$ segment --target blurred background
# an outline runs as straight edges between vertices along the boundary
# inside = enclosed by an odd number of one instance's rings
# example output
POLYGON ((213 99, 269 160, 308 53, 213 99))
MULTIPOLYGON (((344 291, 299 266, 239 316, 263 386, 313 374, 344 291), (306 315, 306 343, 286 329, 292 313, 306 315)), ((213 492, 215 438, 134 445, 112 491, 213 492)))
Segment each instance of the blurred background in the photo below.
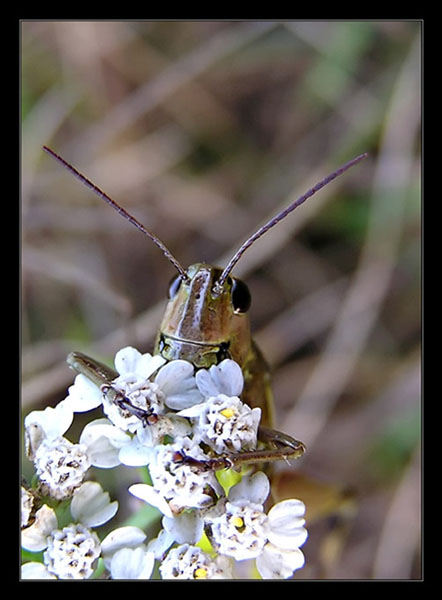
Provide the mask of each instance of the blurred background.
MULTIPOLYGON (((22 336, 23 414, 61 401, 74 376, 64 363, 67 352, 77 349, 111 363, 115 352, 126 344, 150 352, 165 302, 168 282, 176 273, 157 248, 40 149, 45 143, 73 164, 159 236, 184 266, 201 260, 223 267, 242 242, 262 224, 340 164, 365 151, 370 156, 314 197, 257 242, 240 260, 233 274, 246 280, 252 293, 251 323, 255 336, 273 371, 277 427, 307 443, 307 454, 292 467, 325 482, 349 487, 355 501, 344 539, 334 544, 330 518, 307 524, 311 536, 303 548, 307 563, 294 579, 419 579, 421 575, 420 343, 421 339, 421 23, 416 21, 158 22, 22 22, 22 336)), ((126 492, 107 480, 113 498, 126 492)), ((30 472, 30 463, 24 458, 23 474, 30 472)))

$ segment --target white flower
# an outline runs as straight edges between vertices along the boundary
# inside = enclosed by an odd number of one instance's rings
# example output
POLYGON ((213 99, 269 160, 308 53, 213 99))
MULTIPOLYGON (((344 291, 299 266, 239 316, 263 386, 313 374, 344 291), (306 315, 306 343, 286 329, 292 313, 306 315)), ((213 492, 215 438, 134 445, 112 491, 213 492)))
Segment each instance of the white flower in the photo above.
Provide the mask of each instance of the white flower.
POLYGON ((25 419, 25 431, 28 455, 34 462, 36 473, 43 487, 44 492, 59 500, 69 497, 82 482, 85 474, 91 463, 89 457, 86 446, 82 444, 74 444, 62 436, 70 426, 73 418, 73 411, 66 405, 61 403, 54 408, 49 407, 42 411, 32 411, 25 419))
POLYGON ((133 495, 161 511, 164 515, 173 517, 172 511, 165 497, 153 486, 146 484, 132 484, 127 490, 133 495))
POLYGON ((255 504, 263 505, 270 492, 270 483, 268 477, 262 472, 257 472, 250 476, 245 476, 236 484, 230 488, 228 495, 229 501, 236 503, 245 500, 247 500, 255 504))
MULTIPOLYGON (((203 398, 196 385, 193 366, 190 362, 182 360, 174 360, 161 367, 152 381, 140 377, 139 373, 126 372, 112 382, 112 388, 128 400, 133 407, 154 415, 164 415, 166 405, 169 409, 178 410, 202 402, 203 398)), ((131 410, 118 406, 112 399, 108 400, 105 395, 103 402, 103 407, 107 415, 115 425, 133 432, 140 428, 142 423, 136 414, 131 414, 131 410)), ((150 357, 157 366, 159 357, 164 364, 164 359, 158 356, 150 357)), ((128 355, 138 351, 132 349, 124 349, 128 355)))
POLYGON ((135 467, 144 466, 148 464, 152 458, 154 452, 153 447, 149 444, 145 444, 140 440, 138 436, 134 436, 129 444, 122 447, 119 453, 119 461, 125 465, 135 467))
POLYGON ((119 528, 111 532, 101 543, 102 554, 106 568, 109 570, 112 579, 149 579, 152 573, 155 557, 153 552, 147 550, 143 543, 146 537, 143 531, 136 527, 130 526, 119 528))
MULTIPOLYGON (((164 395, 157 384, 150 382, 149 378, 166 362, 160 355, 153 356, 148 353, 142 354, 133 347, 126 347, 117 352, 114 362, 119 375, 111 384, 111 389, 117 392, 136 409, 140 409, 140 413, 149 411, 155 414, 161 414, 164 409, 164 395)), ((103 392, 103 410, 110 420, 121 429, 133 432, 142 424, 140 418, 129 409, 117 404, 114 400, 114 394, 103 392)))
POLYGON ((36 452, 41 443, 45 440, 52 441, 62 436, 69 428, 73 419, 73 411, 66 405, 59 403, 55 408, 49 407, 41 411, 33 411, 27 415, 24 422, 28 458, 33 459, 36 452))
POLYGON ((138 408, 141 413, 146 412, 146 416, 152 414, 156 416, 165 414, 165 406, 172 409, 182 409, 202 401, 203 397, 196 386, 193 365, 187 361, 181 360, 175 360, 164 365, 165 359, 159 355, 141 354, 135 349, 130 346, 119 351, 115 358, 115 366, 120 375, 110 384, 114 393, 104 394, 103 399, 103 409, 111 421, 117 426, 125 430, 134 432, 144 426, 136 412, 138 408), (135 408, 135 411, 116 403, 113 398, 115 392, 120 393, 122 398, 135 408), (156 371, 159 371, 154 378, 150 380, 156 371))
POLYGON ((187 407, 202 401, 202 397, 196 386, 194 375, 194 367, 190 362, 183 360, 174 360, 164 365, 165 359, 159 355, 141 354, 134 348, 128 347, 119 351, 115 358, 115 366, 120 375, 113 383, 117 386, 127 384, 141 384, 149 379, 157 370, 158 372, 153 380, 154 386, 150 389, 152 396, 158 395, 161 400, 157 400, 158 404, 163 400, 168 407, 176 410, 187 407))
MULTIPOLYGON (((83 412, 95 408, 101 404, 112 423, 125 431, 136 432, 141 426, 147 430, 147 424, 142 418, 145 414, 148 425, 155 429, 155 419, 148 420, 149 415, 156 417, 165 413, 165 405, 173 409, 181 409, 202 401, 203 397, 196 386, 193 365, 187 361, 176 360, 164 365, 165 359, 159 355, 142 354, 134 348, 126 347, 116 353, 115 365, 119 374, 117 378, 99 388, 83 374, 77 375, 74 385, 70 387, 68 397, 56 407, 71 412, 70 423, 74 412, 83 412)), ((169 425, 162 422, 163 429, 169 425)))
POLYGON ((188 438, 181 438, 173 444, 157 447, 152 450, 148 469, 154 485, 140 484, 135 484, 129 487, 130 493, 160 510, 164 514, 163 523, 164 530, 160 541, 155 547, 154 552, 160 544, 162 553, 175 541, 179 543, 197 543, 203 534, 204 521, 198 509, 214 505, 216 494, 222 494, 222 489, 212 471, 201 472, 196 468, 185 463, 182 459, 183 455, 189 456, 197 460, 206 460, 207 458, 198 445, 188 438))
POLYGON ((146 420, 153 415, 158 415, 164 413, 164 395, 162 391, 156 383, 145 380, 137 380, 133 382, 125 381, 118 378, 112 382, 112 385, 103 387, 103 411, 114 425, 125 431, 135 432, 140 428, 146 426, 146 420))
POLYGON ((299 547, 307 540, 307 532, 304 526, 305 505, 299 500, 292 499, 279 502, 270 509, 268 515, 264 514, 263 504, 269 492, 269 482, 264 473, 258 472, 250 477, 245 477, 229 491, 228 500, 221 500, 218 507, 208 511, 206 518, 211 530, 210 536, 218 551, 240 561, 249 558, 256 558, 256 565, 262 577, 272 579, 287 578, 304 565, 304 557, 299 547))
POLYGON ((285 579, 292 576, 294 571, 303 567, 305 560, 303 553, 299 548, 307 539, 307 530, 302 526, 306 523, 303 517, 305 510, 305 506, 300 500, 290 499, 280 502, 273 506, 268 513, 267 532, 268 543, 264 546, 263 551, 256 559, 256 565, 261 576, 266 579, 285 579))
POLYGON ((99 540, 95 532, 88 529, 102 524, 114 516, 118 506, 117 502, 110 502, 108 494, 104 492, 99 484, 94 482, 85 482, 75 493, 71 502, 70 508, 73 518, 82 522, 72 523, 62 529, 58 529, 57 517, 53 509, 44 504, 37 512, 33 524, 22 531, 22 545, 25 549, 35 552, 46 550, 43 555, 44 566, 39 563, 26 563, 22 568, 22 577, 30 579, 52 578, 63 579, 87 579, 92 575, 96 559, 100 556, 101 548, 99 540))
POLYGON ((83 444, 74 444, 62 436, 54 439, 44 439, 35 453, 34 462, 36 473, 43 487, 44 492, 57 499, 62 499, 70 497, 73 493, 82 483, 86 472, 91 464, 87 451, 87 447, 83 444))
POLYGON ((163 579, 185 579, 189 580, 200 579, 229 579, 233 578, 231 562, 225 557, 219 556, 214 559, 197 547, 187 544, 183 544, 171 550, 163 561, 160 566, 160 572, 163 579))
POLYGON ((147 547, 149 551, 153 552, 155 559, 162 560, 166 552, 172 545, 175 541, 174 537, 164 529, 159 532, 158 536, 149 542, 147 547))
POLYGON ((262 551, 267 541, 266 536, 266 516, 261 505, 246 500, 236 503, 226 502, 224 506, 224 511, 221 516, 209 519, 211 527, 211 537, 218 552, 230 556, 239 561, 252 558, 256 558, 262 551))
MULTIPOLYGON (((119 375, 114 381, 115 389, 122 393, 123 398, 128 393, 133 393, 133 399, 134 406, 138 406, 137 401, 141 403, 140 409, 147 409, 146 396, 155 406, 155 389, 150 389, 148 378, 164 364, 165 360, 160 355, 153 356, 148 353, 142 354, 131 346, 118 351, 115 357, 115 366, 119 375), (139 391, 145 386, 144 392, 139 391)), ((78 374, 74 383, 69 389, 68 397, 59 404, 68 408, 73 412, 85 412, 93 409, 103 404, 103 408, 115 424, 126 430, 139 425, 140 421, 138 417, 118 407, 112 400, 108 398, 96 384, 83 374, 78 374)), ((162 404, 162 396, 158 401, 162 404)))
POLYGON ((222 489, 212 471, 201 472, 199 468, 188 464, 182 459, 183 455, 200 462, 209 459, 197 444, 188 438, 179 438, 172 444, 157 446, 153 449, 152 457, 149 463, 149 470, 154 486, 154 494, 140 487, 141 483, 132 487, 128 490, 151 504, 155 494, 158 499, 154 505, 161 509, 166 516, 170 516, 170 511, 164 511, 164 506, 161 497, 166 501, 173 513, 183 508, 200 508, 211 506, 214 502, 213 496, 214 492, 222 493, 222 489), (140 490, 144 492, 142 496, 139 495, 140 490), (146 492, 150 494, 147 500, 146 492), (161 506, 157 502, 161 502, 161 506))
POLYGON ((87 579, 92 575, 94 563, 100 554, 100 544, 97 535, 81 524, 72 524, 60 530, 56 528, 56 520, 55 513, 49 518, 53 521, 51 531, 47 531, 41 544, 46 550, 43 555, 44 564, 35 562, 25 563, 22 567, 22 577, 26 579, 44 579, 48 578, 63 579, 87 579))
POLYGON ((205 402, 179 412, 180 416, 197 419, 193 429, 195 440, 205 442, 219 454, 230 452, 239 452, 243 450, 252 450, 256 448, 258 428, 261 416, 261 409, 257 407, 253 409, 244 403, 236 396, 227 396, 223 394, 219 394, 210 398, 205 402))
POLYGON ((61 530, 54 531, 48 541, 48 547, 44 554, 44 561, 49 572, 55 575, 60 579, 87 579, 92 575, 94 563, 98 558, 100 554, 100 543, 98 537, 95 532, 91 531, 83 525, 78 523, 69 525, 61 530))

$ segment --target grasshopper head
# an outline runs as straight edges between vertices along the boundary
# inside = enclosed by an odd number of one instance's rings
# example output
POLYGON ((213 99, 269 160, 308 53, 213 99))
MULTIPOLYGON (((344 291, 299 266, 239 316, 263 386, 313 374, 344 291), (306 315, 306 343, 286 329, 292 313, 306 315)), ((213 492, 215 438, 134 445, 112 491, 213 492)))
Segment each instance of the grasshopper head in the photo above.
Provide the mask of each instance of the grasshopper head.
POLYGON ((242 281, 228 276, 221 289, 216 288, 216 284, 223 270, 204 263, 196 263, 186 270, 187 279, 177 275, 171 282, 169 288, 169 299, 157 341, 158 349, 163 356, 169 360, 182 357, 192 361, 198 367, 206 367, 219 362, 224 358, 232 358, 241 364, 249 351, 250 341, 249 321, 247 313, 250 306, 250 294, 246 285, 242 281))

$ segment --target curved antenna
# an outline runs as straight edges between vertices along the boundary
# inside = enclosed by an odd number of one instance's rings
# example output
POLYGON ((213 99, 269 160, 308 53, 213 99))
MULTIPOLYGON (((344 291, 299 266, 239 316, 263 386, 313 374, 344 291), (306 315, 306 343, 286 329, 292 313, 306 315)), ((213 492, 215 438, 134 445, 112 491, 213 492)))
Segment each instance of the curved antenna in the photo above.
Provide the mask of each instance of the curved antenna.
POLYGON ((138 220, 112 199, 107 194, 60 156, 46 146, 43 146, 43 150, 55 159, 98 196, 104 200, 129 222, 146 235, 160 248, 166 257, 178 271, 183 280, 188 280, 189 277, 184 269, 178 261, 156 235, 151 232, 142 225, 138 220))
POLYGON ((302 204, 309 198, 329 183, 353 166, 368 156, 368 153, 363 153, 345 164, 327 176, 319 182, 277 215, 260 228, 250 237, 244 242, 231 259, 219 278, 215 284, 213 292, 220 293, 225 282, 228 276, 245 251, 258 239, 295 209, 302 204))

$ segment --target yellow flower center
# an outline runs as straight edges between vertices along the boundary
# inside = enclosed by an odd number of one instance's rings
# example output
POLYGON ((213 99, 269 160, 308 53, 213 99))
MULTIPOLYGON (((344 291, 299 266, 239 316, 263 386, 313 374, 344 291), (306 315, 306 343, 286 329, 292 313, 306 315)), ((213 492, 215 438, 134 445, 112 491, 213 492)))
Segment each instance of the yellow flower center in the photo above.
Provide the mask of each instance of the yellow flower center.
POLYGON ((194 578, 197 579, 203 579, 207 578, 207 569, 200 567, 202 568, 197 568, 194 572, 194 578))
POLYGON ((232 524, 238 529, 244 527, 244 522, 242 518, 238 516, 232 518, 232 524))
POLYGON ((223 416, 229 419, 229 418, 233 417, 235 413, 233 408, 226 408, 219 412, 223 415, 223 416))

